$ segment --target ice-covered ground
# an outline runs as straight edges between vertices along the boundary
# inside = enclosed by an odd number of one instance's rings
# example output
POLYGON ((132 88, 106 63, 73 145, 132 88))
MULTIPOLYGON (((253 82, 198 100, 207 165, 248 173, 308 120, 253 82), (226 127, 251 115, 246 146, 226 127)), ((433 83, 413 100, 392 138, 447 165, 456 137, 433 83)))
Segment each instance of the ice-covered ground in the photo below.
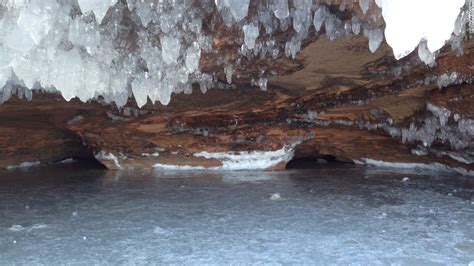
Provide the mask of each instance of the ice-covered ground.
POLYGON ((244 263, 323 264, 331 263, 390 264, 457 264, 466 265, 474 259, 474 178, 409 170, 387 170, 357 166, 337 166, 323 165, 320 169, 292 170, 277 172, 197 172, 131 171, 110 172, 99 170, 79 170, 76 163, 0 172, 0 264, 92 264, 195 263, 221 263, 240 262, 244 263))

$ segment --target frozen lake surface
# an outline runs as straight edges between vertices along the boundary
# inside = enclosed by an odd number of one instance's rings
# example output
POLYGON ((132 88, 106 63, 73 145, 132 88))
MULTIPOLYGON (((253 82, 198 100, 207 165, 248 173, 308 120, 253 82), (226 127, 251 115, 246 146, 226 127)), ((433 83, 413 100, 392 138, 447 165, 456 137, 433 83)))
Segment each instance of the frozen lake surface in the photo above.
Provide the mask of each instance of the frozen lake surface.
POLYGON ((186 264, 216 263, 325 264, 329 263, 392 264, 412 265, 457 264, 465 265, 474 260, 474 179, 455 175, 401 170, 388 170, 355 166, 342 166, 275 172, 186 172, 132 171, 110 172, 97 169, 85 170, 75 163, 0 172, 0 264, 76 264, 80 265, 105 264, 188 263, 186 264))

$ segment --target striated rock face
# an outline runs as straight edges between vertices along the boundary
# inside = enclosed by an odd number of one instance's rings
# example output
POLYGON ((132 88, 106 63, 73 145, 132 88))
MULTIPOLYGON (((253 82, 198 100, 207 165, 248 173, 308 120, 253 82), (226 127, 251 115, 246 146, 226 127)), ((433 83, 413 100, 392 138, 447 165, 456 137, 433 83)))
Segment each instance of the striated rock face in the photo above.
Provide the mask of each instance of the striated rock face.
POLYGON ((122 109, 96 102, 82 103, 76 99, 66 103, 60 95, 36 92, 32 101, 12 99, 0 106, 0 168, 29 161, 52 162, 72 157, 95 157, 109 169, 158 167, 171 168, 178 166, 217 169, 238 169, 237 164, 249 169, 282 169, 290 159, 331 156, 340 161, 363 163, 391 162, 405 167, 408 163, 441 169, 451 168, 465 174, 472 174, 474 170, 474 87, 472 83, 474 68, 474 41, 464 43, 465 51, 460 57, 449 49, 443 50, 438 57, 436 67, 431 68, 422 63, 415 53, 399 61, 394 60, 390 49, 384 44, 374 54, 370 53, 366 37, 339 38, 332 42, 324 38, 313 39, 298 55, 297 59, 286 63, 276 60, 273 64, 276 69, 280 64, 291 70, 286 75, 268 80, 267 92, 251 87, 246 79, 234 80, 236 89, 213 89, 204 94, 195 89, 191 95, 174 94, 168 106, 148 104, 138 110, 133 99, 122 109))

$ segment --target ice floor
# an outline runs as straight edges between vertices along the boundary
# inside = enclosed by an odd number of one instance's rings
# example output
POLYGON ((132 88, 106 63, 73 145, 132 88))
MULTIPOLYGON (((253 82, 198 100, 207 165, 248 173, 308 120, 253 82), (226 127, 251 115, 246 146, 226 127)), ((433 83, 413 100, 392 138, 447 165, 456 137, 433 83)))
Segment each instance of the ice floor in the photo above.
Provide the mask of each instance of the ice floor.
POLYGON ((290 170, 279 172, 242 172, 226 173, 198 172, 168 173, 149 171, 108 172, 101 170, 81 170, 76 163, 0 172, 0 264, 77 264, 82 265, 105 264, 185 263, 190 264, 210 263, 330 264, 390 264, 415 265, 456 264, 465 265, 474 260, 474 178, 426 172, 388 170, 350 166, 325 167, 320 169, 290 170))

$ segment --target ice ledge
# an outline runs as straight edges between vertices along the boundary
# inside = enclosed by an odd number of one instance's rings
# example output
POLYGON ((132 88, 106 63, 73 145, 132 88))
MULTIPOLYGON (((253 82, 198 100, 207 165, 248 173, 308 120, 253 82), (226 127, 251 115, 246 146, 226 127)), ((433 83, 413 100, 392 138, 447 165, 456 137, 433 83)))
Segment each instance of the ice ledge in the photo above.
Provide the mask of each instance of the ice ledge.
POLYGON ((285 164, 293 158, 295 145, 288 145, 278 150, 272 151, 258 151, 226 152, 210 152, 204 151, 193 154, 194 157, 219 160, 222 165, 220 166, 210 167, 182 165, 170 165, 158 163, 153 165, 153 167, 169 170, 230 170, 234 171, 243 170, 266 170, 273 169, 283 163, 285 164))
POLYGON ((71 158, 67 158, 60 161, 45 162, 39 161, 24 162, 14 165, 12 165, 6 166, 6 169, 10 171, 11 170, 24 169, 36 167, 45 165, 60 164, 64 164, 71 163, 75 162, 75 159, 71 158))
POLYGON ((467 170, 459 167, 450 167, 446 165, 439 163, 432 163, 428 164, 418 163, 408 163, 388 162, 366 158, 359 160, 353 160, 355 164, 365 165, 369 165, 379 167, 389 168, 410 169, 419 169, 436 171, 453 173, 453 172, 468 176, 474 176, 474 171, 467 170))
POLYGON ((11 165, 6 168, 8 170, 14 170, 20 168, 28 168, 38 166, 42 163, 39 161, 35 161, 33 162, 25 162, 15 165, 11 165))

